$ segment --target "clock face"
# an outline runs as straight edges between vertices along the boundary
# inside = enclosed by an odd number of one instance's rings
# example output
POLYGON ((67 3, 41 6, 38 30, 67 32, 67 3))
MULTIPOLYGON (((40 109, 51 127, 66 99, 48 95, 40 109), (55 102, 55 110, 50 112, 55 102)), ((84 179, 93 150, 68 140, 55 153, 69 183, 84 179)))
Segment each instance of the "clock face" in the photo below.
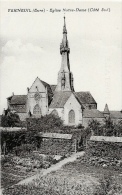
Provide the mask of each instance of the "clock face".
POLYGON ((41 97, 39 93, 35 93, 34 98, 36 101, 39 101, 41 97))

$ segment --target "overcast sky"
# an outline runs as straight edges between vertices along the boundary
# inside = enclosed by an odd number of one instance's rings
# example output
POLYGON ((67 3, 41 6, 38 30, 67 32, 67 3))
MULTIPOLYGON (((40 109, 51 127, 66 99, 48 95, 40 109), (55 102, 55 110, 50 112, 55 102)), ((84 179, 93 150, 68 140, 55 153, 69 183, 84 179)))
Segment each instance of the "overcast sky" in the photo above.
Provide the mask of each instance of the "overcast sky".
POLYGON ((0 85, 0 103, 1 111, 7 107, 6 100, 7 97, 11 96, 12 92, 16 95, 27 94, 27 87, 31 86, 37 76, 42 80, 50 84, 57 84, 57 75, 61 65, 60 44, 62 39, 63 19, 64 13, 62 10, 63 8, 70 9, 80 8, 78 9, 99 8, 99 12, 95 11, 91 12, 75 12, 67 11, 65 12, 68 35, 68 39, 70 48, 70 66, 73 73, 75 91, 90 91, 94 98, 98 104, 98 109, 103 110, 107 102, 110 110, 122 110, 122 53, 121 55, 122 47, 122 6, 121 2, 88 2, 60 2, 54 3, 49 1, 44 3, 35 1, 33 2, 14 2, 10 1, 8 2, 1 2, 1 20, 0 18, 1 48, 0 85), (8 12, 8 9, 21 9, 44 9, 49 11, 41 12, 8 12), (110 8, 110 12, 102 12, 101 8, 110 8), (50 12, 51 7, 53 9, 60 9, 60 12, 50 12))

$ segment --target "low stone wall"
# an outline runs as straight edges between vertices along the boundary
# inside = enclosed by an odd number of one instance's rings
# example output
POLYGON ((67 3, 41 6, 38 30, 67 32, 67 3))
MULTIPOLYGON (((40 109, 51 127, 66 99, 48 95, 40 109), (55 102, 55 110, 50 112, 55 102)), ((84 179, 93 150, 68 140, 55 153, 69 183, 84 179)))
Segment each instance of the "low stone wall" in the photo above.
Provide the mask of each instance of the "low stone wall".
POLYGON ((41 152, 39 153, 50 155, 59 155, 63 156, 65 155, 69 155, 75 152, 76 146, 76 141, 71 139, 72 140, 59 139, 43 138, 42 139, 40 142, 40 146, 38 150, 41 152))
POLYGON ((89 157, 95 157, 93 156, 104 158, 116 159, 120 160, 118 159, 122 160, 122 143, 120 142, 112 142, 102 141, 98 141, 88 140, 87 143, 86 151, 86 155, 89 157))
POLYGON ((32 131, 34 131, 38 132, 38 136, 40 140, 39 142, 40 144, 39 149, 40 153, 51 155, 69 155, 77 150, 76 148, 78 143, 79 141, 80 143, 82 132, 81 134, 81 129, 69 129, 71 128, 63 129, 59 129, 58 127, 54 128, 55 127, 49 128, 47 123, 47 130, 46 128, 46 124, 43 129, 43 125, 41 122, 41 118, 27 118, 27 130, 32 131), (46 137, 40 137, 39 133, 57 133, 61 135, 62 138, 62 134, 66 135, 67 134, 72 134, 72 138, 71 139, 67 139, 46 137))

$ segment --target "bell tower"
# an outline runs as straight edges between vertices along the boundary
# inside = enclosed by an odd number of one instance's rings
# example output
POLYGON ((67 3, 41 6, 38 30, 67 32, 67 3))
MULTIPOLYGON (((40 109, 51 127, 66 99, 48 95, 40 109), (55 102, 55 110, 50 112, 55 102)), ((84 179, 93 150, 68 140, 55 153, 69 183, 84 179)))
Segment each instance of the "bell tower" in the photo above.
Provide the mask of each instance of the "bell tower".
POLYGON ((62 41, 60 45, 60 52, 62 60, 61 62, 61 66, 60 70, 58 74, 58 81, 56 89, 56 91, 74 91, 73 76, 72 72, 70 71, 70 67, 69 56, 70 50, 67 38, 67 31, 66 26, 65 17, 64 15, 64 20, 63 33, 63 37, 62 41))

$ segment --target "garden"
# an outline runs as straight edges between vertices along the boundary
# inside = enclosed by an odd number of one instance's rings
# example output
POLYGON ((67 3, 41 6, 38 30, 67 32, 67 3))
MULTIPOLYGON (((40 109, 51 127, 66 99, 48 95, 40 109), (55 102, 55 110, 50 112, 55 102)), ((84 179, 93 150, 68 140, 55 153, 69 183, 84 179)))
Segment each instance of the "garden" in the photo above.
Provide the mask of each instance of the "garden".
POLYGON ((36 151, 33 151, 33 152, 26 154, 28 153, 24 153, 18 156, 12 155, 14 154, 9 154, 5 156, 2 156, 1 163, 1 187, 4 188, 11 186, 26 178, 36 174, 38 173, 42 174, 40 173, 45 169, 49 168, 52 164, 55 164, 64 158, 65 157, 58 156, 58 159, 57 156, 43 155, 36 151))
POLYGON ((115 170, 101 167, 95 167, 91 165, 87 164, 85 164, 80 158, 75 161, 67 164, 63 166, 60 170, 54 171, 44 176, 42 178, 40 173, 40 178, 38 178, 34 180, 30 183, 7 188, 3 191, 3 195, 9 195, 7 194, 15 195, 19 195, 23 194, 30 195, 52 195, 50 194, 57 195, 121 195, 122 193, 122 176, 120 172, 120 171, 115 170))
MULTIPOLYGON (((92 151, 85 145, 90 143, 88 141, 91 135, 92 134, 96 135, 113 136, 122 136, 122 121, 118 122, 118 124, 114 124, 110 119, 106 120, 102 126, 98 121, 93 120, 89 122, 88 128, 83 128, 83 126, 73 127, 64 127, 61 120, 50 115, 46 116, 47 117, 42 117, 41 122, 36 119, 35 124, 33 123, 32 119, 27 121, 29 129, 27 130, 15 131, 11 132, 3 130, 1 132, 1 144, 2 148, 1 165, 1 180, 2 188, 4 188, 3 193, 5 195, 11 194, 12 195, 19 195, 23 194, 32 195, 30 194, 37 195, 39 194, 44 195, 46 194, 61 195, 122 195, 122 169, 120 155, 121 151, 117 149, 119 153, 110 153, 108 145, 99 145, 99 148, 93 144, 91 147, 92 151), (38 149, 40 145, 40 141, 37 135, 39 131, 47 132, 73 133, 77 128, 81 135, 81 140, 79 144, 81 147, 85 149, 86 153, 85 157, 81 157, 75 161, 67 164, 57 171, 53 171, 45 176, 41 177, 41 172, 45 169, 49 168, 53 164, 57 163, 64 157, 60 157, 57 160, 55 156, 48 155, 44 155, 40 154, 38 149), (40 173, 40 178, 34 180, 33 182, 26 185, 14 185, 20 181, 38 173, 40 173), (111 161, 111 166, 108 166, 110 163, 111 161), (105 163, 107 166, 103 166, 105 163)), ((112 148, 116 146, 111 145, 112 148)))

